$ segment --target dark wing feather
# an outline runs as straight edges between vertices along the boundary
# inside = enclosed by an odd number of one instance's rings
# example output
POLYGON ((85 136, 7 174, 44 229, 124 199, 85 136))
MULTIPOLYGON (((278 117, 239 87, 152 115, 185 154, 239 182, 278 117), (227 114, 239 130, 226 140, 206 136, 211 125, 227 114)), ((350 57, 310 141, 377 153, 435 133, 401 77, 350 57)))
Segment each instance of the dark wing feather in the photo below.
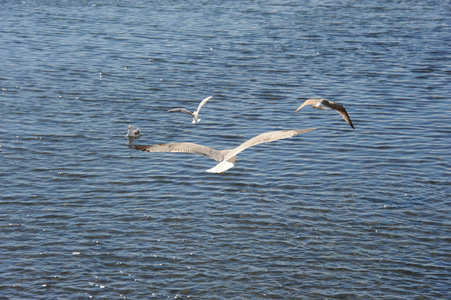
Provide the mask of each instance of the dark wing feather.
POLYGON ((351 120, 345 108, 341 105, 340 104, 329 101, 328 102, 330 103, 326 104, 326 105, 330 107, 332 109, 338 112, 349 125, 354 129, 355 129, 351 120))

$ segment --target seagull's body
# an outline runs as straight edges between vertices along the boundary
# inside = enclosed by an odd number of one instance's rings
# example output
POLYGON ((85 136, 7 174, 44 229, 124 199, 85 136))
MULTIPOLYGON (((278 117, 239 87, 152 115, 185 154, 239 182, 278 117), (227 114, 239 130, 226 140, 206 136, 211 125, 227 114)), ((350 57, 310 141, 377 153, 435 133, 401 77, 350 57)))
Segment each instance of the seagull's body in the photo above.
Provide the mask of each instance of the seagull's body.
POLYGON ((171 143, 156 145, 140 145, 132 146, 134 149, 149 152, 173 152, 190 153, 199 155, 216 160, 219 163, 214 167, 205 171, 212 173, 223 173, 234 166, 237 154, 253 146, 291 137, 314 130, 316 128, 310 128, 308 129, 275 131, 264 133, 250 139, 233 149, 219 150, 205 146, 193 143, 171 143))
POLYGON ((128 131, 126 135, 126 137, 133 138, 135 138, 139 136, 140 134, 140 128, 139 128, 135 130, 133 130, 133 126, 131 125, 128 126, 128 131))
POLYGON ((345 108, 341 105, 337 103, 335 103, 324 98, 320 98, 322 99, 308 99, 299 107, 296 110, 293 114, 294 114, 298 111, 303 107, 308 105, 314 108, 319 109, 326 109, 330 108, 334 110, 339 113, 348 124, 354 129, 354 127, 350 118, 345 108))
POLYGON ((197 123, 201 121, 200 117, 199 119, 199 115, 200 109, 213 97, 211 96, 210 96, 201 101, 196 111, 192 112, 189 111, 183 108, 176 108, 168 110, 168 112, 179 112, 187 114, 193 117, 193 119, 192 123, 197 123))

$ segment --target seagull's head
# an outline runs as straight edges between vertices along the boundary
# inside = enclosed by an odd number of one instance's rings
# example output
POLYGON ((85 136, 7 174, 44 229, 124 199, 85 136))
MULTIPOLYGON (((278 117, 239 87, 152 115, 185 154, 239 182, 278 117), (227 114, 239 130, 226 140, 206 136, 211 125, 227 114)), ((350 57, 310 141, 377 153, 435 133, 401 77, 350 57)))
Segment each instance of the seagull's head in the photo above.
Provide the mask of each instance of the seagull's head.
POLYGON ((133 127, 134 126, 130 125, 128 127, 129 131, 131 129, 133 129, 133 127))

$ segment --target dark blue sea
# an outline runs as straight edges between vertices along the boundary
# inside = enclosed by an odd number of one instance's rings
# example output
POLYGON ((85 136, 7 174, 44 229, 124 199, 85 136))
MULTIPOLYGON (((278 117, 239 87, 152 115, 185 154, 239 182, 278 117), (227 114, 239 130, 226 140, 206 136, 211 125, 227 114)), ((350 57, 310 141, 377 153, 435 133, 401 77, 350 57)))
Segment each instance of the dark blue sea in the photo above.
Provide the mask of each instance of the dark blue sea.
POLYGON ((70 1, 0 1, 0 299, 451 299, 451 5, 449 1, 287 1, 98 0, 70 1), (174 142, 191 142, 219 149, 233 148, 260 133, 277 130, 313 128, 317 129, 295 137, 253 147, 239 154, 234 168, 222 175, 204 172, 217 164, 206 157, 180 153, 146 153, 129 148, 126 134, 128 125, 141 128, 141 136, 132 143, 146 145, 174 142), (334 111, 305 107, 293 115, 294 110, 307 98, 326 98, 345 106, 354 124, 355 131, 334 111), (188 115, 167 113, 168 109, 179 107, 195 110, 201 99, 213 96, 201 111, 202 122, 193 125, 188 115))

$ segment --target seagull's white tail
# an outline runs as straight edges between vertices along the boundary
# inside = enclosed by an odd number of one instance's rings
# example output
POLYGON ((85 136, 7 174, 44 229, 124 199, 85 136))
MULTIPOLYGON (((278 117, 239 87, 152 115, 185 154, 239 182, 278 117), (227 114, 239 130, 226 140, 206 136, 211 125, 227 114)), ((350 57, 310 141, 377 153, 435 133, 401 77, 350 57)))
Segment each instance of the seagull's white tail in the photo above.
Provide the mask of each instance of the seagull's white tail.
POLYGON ((215 173, 222 173, 235 166, 234 165, 232 162, 228 161, 223 161, 219 163, 214 167, 210 169, 206 170, 206 172, 215 173))

